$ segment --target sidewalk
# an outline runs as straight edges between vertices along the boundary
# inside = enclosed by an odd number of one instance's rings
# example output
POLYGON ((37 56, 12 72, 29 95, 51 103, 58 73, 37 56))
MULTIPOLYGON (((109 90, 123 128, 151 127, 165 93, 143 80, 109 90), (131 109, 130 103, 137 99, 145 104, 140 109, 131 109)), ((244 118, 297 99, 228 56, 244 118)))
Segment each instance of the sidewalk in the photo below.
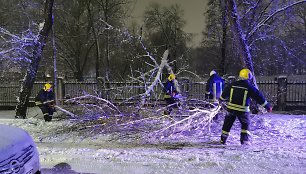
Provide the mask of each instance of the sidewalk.
POLYGON ((0 119, 7 119, 11 118, 14 119, 15 114, 15 110, 0 110, 0 119))
MULTIPOLYGON (((37 107, 28 107, 27 112, 27 118, 34 117, 41 117, 43 116, 41 110, 37 107)), ((14 109, 12 110, 0 110, 0 119, 15 119, 15 111, 14 109)))

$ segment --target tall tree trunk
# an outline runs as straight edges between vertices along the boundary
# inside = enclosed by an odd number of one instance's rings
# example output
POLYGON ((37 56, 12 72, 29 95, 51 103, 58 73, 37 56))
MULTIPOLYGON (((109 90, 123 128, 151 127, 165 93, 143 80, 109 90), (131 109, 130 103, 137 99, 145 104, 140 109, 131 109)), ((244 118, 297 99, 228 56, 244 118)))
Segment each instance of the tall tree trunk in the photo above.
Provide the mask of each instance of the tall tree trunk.
MULTIPOLYGON (((229 18, 232 24, 233 33, 237 44, 236 44, 238 49, 240 58, 243 65, 243 67, 247 68, 252 72, 253 76, 253 77, 252 81, 255 87, 258 88, 256 81, 256 77, 255 79, 253 64, 251 54, 248 43, 248 41, 243 33, 243 30, 241 26, 237 8, 235 0, 230 0, 228 1, 229 5, 229 9, 231 16, 230 14, 229 18)), ((251 104, 251 107, 252 113, 258 113, 259 109, 255 101, 254 100, 251 104)))
MULTIPOLYGON (((254 75, 254 71, 253 64, 251 54, 248 43, 248 41, 243 33, 243 30, 241 26, 239 17, 235 0, 230 0, 228 1, 230 14, 229 18, 231 22, 234 36, 236 41, 239 54, 243 67, 248 68, 254 75)), ((257 87, 255 78, 252 79, 254 79, 254 83, 257 87)))
POLYGON ((220 4, 222 12, 222 36, 221 51, 221 55, 220 70, 220 74, 223 75, 226 73, 225 66, 226 52, 227 30, 228 19, 227 16, 228 10, 227 3, 225 1, 227 0, 220 0, 220 4))
POLYGON ((24 77, 20 91, 18 102, 16 106, 16 116, 19 117, 26 118, 26 115, 27 107, 33 86, 36 76, 39 65, 44 47, 49 34, 53 24, 53 20, 52 15, 54 0, 46 0, 45 3, 45 7, 44 16, 45 22, 43 28, 40 32, 37 40, 34 45, 33 51, 33 55, 32 60, 27 70, 25 77, 24 77))
POLYGON ((96 78, 100 77, 100 59, 101 55, 100 46, 99 42, 98 37, 94 29, 94 26, 93 28, 93 32, 95 41, 96 49, 96 78))
POLYGON ((95 66, 96 70, 96 78, 100 77, 100 56, 101 58, 100 54, 101 56, 100 50, 100 46, 98 38, 94 30, 94 26, 93 28, 94 38, 95 39, 96 51, 96 68, 95 66))
POLYGON ((95 43, 96 53, 96 63, 95 68, 96 78, 97 80, 100 76, 100 59, 101 55, 100 46, 97 34, 95 28, 93 19, 93 15, 91 11, 90 4, 91 6, 91 1, 88 1, 87 7, 88 13, 88 15, 89 19, 93 34, 95 43))
POLYGON ((106 63, 107 61, 106 66, 107 64, 106 71, 106 77, 107 81, 110 81, 110 42, 109 44, 110 38, 110 34, 109 32, 111 31, 107 30, 106 33, 107 33, 106 40, 106 63))
POLYGON ((58 94, 59 90, 58 92, 59 87, 58 89, 57 76, 57 59, 56 55, 57 57, 56 53, 57 53, 55 41, 55 36, 54 25, 52 25, 52 41, 53 53, 53 57, 54 69, 53 67, 54 73, 53 89, 54 90, 56 95, 55 96, 55 104, 58 105, 59 105, 58 94))
MULTIPOLYGON (((110 31, 109 28, 106 32, 107 36, 106 34, 106 73, 105 77, 106 75, 106 80, 109 81, 110 81, 110 31)), ((105 2, 104 16, 105 14, 105 22, 108 23, 109 17, 109 1, 107 0, 105 2)))

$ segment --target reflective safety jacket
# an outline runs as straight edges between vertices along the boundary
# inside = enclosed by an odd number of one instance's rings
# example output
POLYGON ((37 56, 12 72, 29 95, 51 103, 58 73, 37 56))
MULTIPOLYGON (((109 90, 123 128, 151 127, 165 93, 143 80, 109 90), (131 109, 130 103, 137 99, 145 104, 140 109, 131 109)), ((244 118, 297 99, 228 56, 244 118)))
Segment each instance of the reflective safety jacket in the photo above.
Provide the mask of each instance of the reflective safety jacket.
POLYGON ((177 92, 173 81, 167 81, 165 85, 164 86, 165 94, 164 98, 172 98, 174 93, 175 95, 177 92))
POLYGON ((247 80, 239 80, 237 81, 232 83, 225 87, 225 88, 219 100, 228 101, 227 106, 227 108, 230 112, 231 110, 245 112, 250 112, 250 106, 251 98, 253 99, 259 104, 266 108, 270 108, 270 105, 263 96, 261 92, 256 88, 247 80))
POLYGON ((55 97, 54 93, 51 90, 50 92, 46 91, 43 89, 41 89, 35 98, 35 104, 39 106, 39 105, 46 104, 44 105, 49 105, 54 103, 55 97))
POLYGON ((224 81, 219 75, 215 74, 214 74, 208 79, 206 87, 206 94, 207 98, 213 101, 217 101, 219 99, 224 88, 224 81))

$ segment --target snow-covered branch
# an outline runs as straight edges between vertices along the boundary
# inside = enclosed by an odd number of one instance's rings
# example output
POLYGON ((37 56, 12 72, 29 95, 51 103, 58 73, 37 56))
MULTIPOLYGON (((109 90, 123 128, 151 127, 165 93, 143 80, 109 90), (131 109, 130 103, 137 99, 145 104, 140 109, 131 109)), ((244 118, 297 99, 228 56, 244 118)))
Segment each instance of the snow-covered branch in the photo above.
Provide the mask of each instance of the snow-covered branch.
POLYGON ((120 114, 121 112, 113 103, 107 100, 93 95, 88 94, 83 96, 73 98, 71 99, 66 100, 67 103, 76 103, 80 105, 86 106, 95 107, 103 111, 105 107, 120 114), (103 103, 98 103, 101 102, 103 103))
POLYGON ((159 81, 160 83, 160 79, 162 72, 163 69, 166 65, 167 67, 167 59, 169 52, 170 51, 166 50, 163 55, 161 62, 160 66, 159 64, 158 72, 157 72, 153 82, 151 84, 146 90, 144 94, 143 95, 141 105, 144 105, 145 100, 146 96, 149 96, 151 92, 152 92, 154 88, 158 83, 159 81))
POLYGON ((250 37, 258 30, 262 27, 266 25, 269 20, 270 20, 276 15, 281 12, 293 7, 294 6, 304 3, 306 3, 306 0, 302 0, 295 2, 291 4, 277 10, 271 14, 266 18, 259 22, 258 25, 255 26, 250 32, 248 36, 250 37))
MULTIPOLYGON (((111 29, 116 31, 120 33, 124 33, 124 37, 125 36, 129 38, 134 38, 138 40, 141 46, 146 53, 146 54, 142 56, 140 56, 144 58, 148 57, 150 61, 150 62, 145 61, 145 64, 152 68, 145 72, 139 72, 141 76, 135 77, 132 70, 131 81, 136 81, 143 84, 145 91, 143 94, 140 94, 141 97, 140 108, 144 105, 147 98, 154 90, 158 84, 163 87, 162 81, 161 79, 163 70, 166 69, 168 73, 174 73, 168 61, 169 50, 166 50, 163 55, 160 63, 158 63, 156 59, 151 53, 145 45, 142 39, 142 37, 137 37, 132 35, 126 30, 124 30, 118 29, 112 26, 105 21, 101 19, 100 20, 107 26, 106 29, 111 29)), ((180 89, 177 81, 175 81, 175 85, 177 89, 178 92, 180 92, 180 89)))
POLYGON ((170 122, 160 129, 153 132, 152 132, 151 136, 155 137, 156 138, 164 138, 165 136, 170 137, 176 135, 174 134, 179 134, 183 132, 195 130, 199 129, 203 129, 207 128, 208 130, 213 118, 214 118, 221 108, 221 106, 218 106, 212 109, 207 109, 195 108, 190 110, 186 110, 186 112, 192 114, 187 117, 177 121, 171 122, 170 122))
POLYGON ((7 60, 19 62, 20 61, 27 62, 31 62, 32 50, 37 34, 35 34, 29 29, 17 35, 12 33, 4 28, 0 27, 0 39, 1 37, 0 43, 2 50, 0 53, 0 59, 7 59, 7 60))

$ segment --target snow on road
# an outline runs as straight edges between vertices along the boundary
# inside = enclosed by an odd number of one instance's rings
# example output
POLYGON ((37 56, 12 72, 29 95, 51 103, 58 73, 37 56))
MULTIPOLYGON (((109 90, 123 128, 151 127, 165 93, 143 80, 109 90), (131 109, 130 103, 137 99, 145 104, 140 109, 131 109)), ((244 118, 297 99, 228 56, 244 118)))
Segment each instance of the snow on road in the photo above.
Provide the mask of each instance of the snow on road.
POLYGON ((23 128, 31 134, 38 146, 43 173, 58 173, 73 174, 77 173, 104 174, 145 174, 172 173, 181 174, 190 173, 194 174, 207 173, 215 174, 222 173, 231 174, 246 173, 251 174, 256 173, 269 174, 273 173, 280 174, 301 174, 306 173, 306 115, 300 115, 265 114, 252 116, 252 124, 251 128, 253 142, 252 146, 242 148, 239 144, 239 135, 240 129, 237 121, 232 129, 229 141, 227 146, 219 146, 210 144, 211 142, 218 141, 223 119, 213 125, 214 129, 210 135, 206 137, 193 137, 192 141, 184 140, 180 143, 156 145, 145 145, 133 144, 115 141, 109 141, 113 138, 109 135, 104 135, 87 138, 82 137, 77 133, 73 131, 65 134, 51 134, 56 130, 60 129, 70 124, 68 121, 63 121, 55 120, 49 123, 45 123, 41 118, 37 117, 24 120, 8 119, 0 119, 0 124, 8 124, 23 128))

